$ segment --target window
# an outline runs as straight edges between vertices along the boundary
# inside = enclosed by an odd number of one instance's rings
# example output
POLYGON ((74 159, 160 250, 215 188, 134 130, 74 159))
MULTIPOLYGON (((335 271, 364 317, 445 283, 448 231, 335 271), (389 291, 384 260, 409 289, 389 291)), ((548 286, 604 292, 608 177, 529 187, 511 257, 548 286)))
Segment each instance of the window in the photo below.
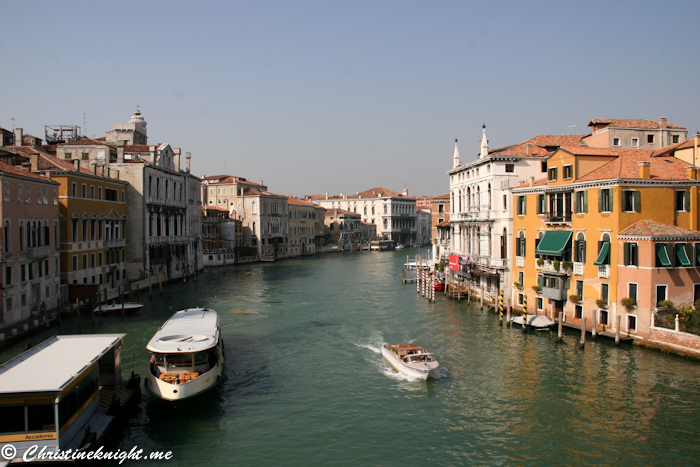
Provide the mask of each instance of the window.
POLYGON ((95 199, 95 187, 96 186, 92 185, 90 187, 90 197, 91 199, 95 199))
POLYGON ((55 189, 53 191, 53 203, 54 205, 58 205, 58 191, 59 190, 55 189))
POLYGON ((576 280, 575 283, 575 295, 577 295, 583 299, 583 287, 584 281, 582 280, 576 280))
POLYGON ((98 187, 98 200, 102 200, 103 198, 103 189, 102 187, 98 187))
POLYGON ((656 301, 657 307, 660 302, 667 300, 667 285, 657 285, 656 288, 656 301))
POLYGON ((548 181, 556 181, 557 179, 557 167, 553 167, 548 169, 548 181))
POLYGON ((82 184, 82 198, 87 198, 87 186, 86 184, 82 184))
POLYGON ((574 193, 574 213, 587 213, 588 208, 587 201, 587 191, 578 191, 574 193))
POLYGON ((536 306, 538 311, 544 310, 543 309, 543 298, 538 296, 536 299, 536 306))
POLYGON ((671 138, 672 138, 672 142, 673 144, 677 144, 679 141, 679 135, 672 135, 671 138))
POLYGON ((23 203, 24 201, 24 189, 23 185, 18 185, 18 203, 23 203))
POLYGON ((615 137, 614 139, 613 137, 613 146, 620 146, 620 139, 619 137, 615 137))
POLYGON ((675 210, 682 212, 690 211, 690 198, 688 190, 675 190, 675 210))
POLYGON ((638 266, 638 243, 624 243, 624 266, 638 266))
POLYGON ((577 236, 574 247, 575 248, 574 253, 574 262, 585 263, 585 259, 586 245, 585 237, 583 233, 579 233, 577 236))
POLYGON ((612 189, 599 189, 599 212, 613 212, 613 204, 612 189))
POLYGON ((71 195, 73 197, 77 197, 77 183, 73 182, 72 184, 71 195))
POLYGON ((521 231, 516 241, 516 256, 525 257, 526 249, 526 240, 524 232, 521 231))
POLYGON ((5 285, 10 285, 12 282, 12 267, 10 266, 6 266, 5 269, 5 285))
POLYGON ((656 252, 655 267, 673 267, 673 247, 671 244, 661 243, 656 243, 656 252))
POLYGON ((10 200, 10 186, 9 182, 4 182, 3 185, 3 199, 5 202, 9 202, 10 200))
POLYGON ((517 196, 517 214, 520 215, 526 215, 526 196, 517 196))
POLYGON ((599 324, 606 326, 609 325, 609 312, 606 310, 602 309, 600 310, 599 311, 599 324))
POLYGON ((503 209, 504 211, 507 210, 507 195, 503 195, 503 209))
POLYGON ((87 269, 87 254, 83 254, 82 257, 82 269, 87 269))
POLYGON ((598 254, 596 259, 594 265, 599 267, 605 265, 610 265, 610 238, 608 234, 605 234, 602 240, 598 242, 598 254))
POLYGON ((505 167, 505 172, 508 173, 513 173, 514 171, 514 164, 506 164, 505 167))
POLYGON ((546 195, 542 194, 538 194, 537 197, 537 214, 546 214, 547 205, 546 202, 546 195))
POLYGON ((627 323, 628 331, 635 332, 636 332, 637 326, 637 317, 634 315, 627 315, 627 323))
POLYGON ((81 153, 81 156, 82 160, 88 160, 89 158, 89 153, 81 153))
POLYGON ((523 271, 519 271, 518 274, 518 283, 522 289, 523 286, 524 288, 524 273, 523 271))
POLYGON ((631 142, 631 146, 634 147, 638 147, 639 145, 639 139, 637 138, 632 138, 631 142))
POLYGON ((547 171, 547 162, 545 161, 544 160, 541 164, 541 171, 542 173, 546 173, 547 171))
POLYGON ((582 319, 582 312, 583 308, 582 305, 578 304, 577 303, 574 307, 574 318, 577 319, 582 319))
POLYGON ((523 305, 524 301, 524 295, 522 293, 518 293, 518 303, 519 305, 523 305))
POLYGON ((607 283, 601 283, 600 294, 600 298, 601 300, 605 300, 607 302, 609 298, 609 284, 607 283))
POLYGON ((570 179, 572 178, 573 170, 573 166, 571 165, 565 165, 563 168, 563 178, 566 179, 570 179))
POLYGON ((638 284, 634 283, 629 283, 628 286, 628 298, 630 298, 637 302, 638 293, 637 292, 638 288, 638 284))
POLYGON ((69 152, 65 152, 64 154, 63 152, 64 159, 71 159, 71 153, 69 152))
POLYGON ((647 143, 650 144, 654 144, 654 135, 652 134, 648 134, 647 137, 647 143))
POLYGON ((622 211, 627 212, 641 212, 641 196, 640 191, 636 190, 623 190, 622 195, 622 211))

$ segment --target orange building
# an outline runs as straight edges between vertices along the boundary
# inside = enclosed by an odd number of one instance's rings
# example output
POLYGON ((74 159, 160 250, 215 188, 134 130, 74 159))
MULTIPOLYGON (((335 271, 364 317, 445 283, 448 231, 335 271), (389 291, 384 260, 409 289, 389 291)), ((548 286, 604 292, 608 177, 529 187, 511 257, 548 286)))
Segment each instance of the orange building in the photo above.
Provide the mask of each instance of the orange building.
MULTIPOLYGON (((516 286, 513 296, 514 308, 522 310, 527 296, 528 313, 546 314, 554 318, 563 315, 565 322, 580 325, 584 316, 589 323, 597 323, 599 330, 616 330, 618 315, 622 332, 638 338, 648 335, 652 312, 656 309, 657 296, 641 296, 638 291, 654 289, 659 280, 667 281, 672 268, 688 268, 688 271, 671 273, 683 278, 683 287, 667 287, 663 298, 675 301, 676 305, 693 303, 691 281, 699 265, 695 256, 689 265, 671 260, 662 262, 645 257, 640 243, 635 247, 625 246, 630 238, 639 236, 639 223, 654 221, 653 234, 640 236, 650 244, 664 243, 659 225, 666 224, 672 234, 663 251, 671 258, 675 256, 675 243, 689 244, 698 229, 698 170, 681 159, 644 149, 595 148, 576 146, 557 149, 547 160, 547 178, 522 185, 514 189, 514 249, 516 256, 514 279, 516 286), (629 264, 630 248, 637 248, 639 264, 645 264, 644 274, 629 269, 643 267, 629 264), (638 306, 626 307, 620 301, 636 293, 638 306), (637 282, 632 282, 630 275, 638 276, 637 282)), ((652 247, 644 244, 646 253, 652 247)))

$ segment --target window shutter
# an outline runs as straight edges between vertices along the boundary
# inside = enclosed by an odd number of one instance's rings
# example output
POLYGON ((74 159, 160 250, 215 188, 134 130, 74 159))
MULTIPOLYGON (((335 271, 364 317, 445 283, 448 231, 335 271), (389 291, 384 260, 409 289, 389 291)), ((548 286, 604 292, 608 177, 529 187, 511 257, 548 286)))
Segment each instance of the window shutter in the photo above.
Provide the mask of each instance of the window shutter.
POLYGON ((520 251, 520 238, 516 239, 515 247, 516 249, 516 256, 521 256, 520 251))
POLYGON ((526 196, 522 196, 522 214, 525 215, 526 215, 526 209, 527 205, 526 202, 527 198, 526 196))
POLYGON ((543 195, 539 194, 538 196, 537 194, 537 214, 542 214, 542 208, 541 210, 542 204, 542 199, 543 195))
POLYGON ((598 192, 598 206, 599 212, 603 212, 603 189, 599 189, 598 192))
POLYGON ((584 191, 583 202, 584 200, 583 212, 586 213, 588 212, 588 190, 584 191))
POLYGON ((585 263, 586 253, 586 241, 584 240, 581 241, 582 245, 582 257, 580 261, 583 263, 585 263))
POLYGON ((541 288, 542 287, 544 286, 544 276, 542 275, 538 275, 538 284, 541 288))
POLYGON ((526 238, 522 238, 521 256, 525 257, 526 255, 526 238))
POLYGON ((634 204, 635 212, 641 212, 641 194, 639 190, 634 191, 634 204))
POLYGON ((613 190, 611 187, 609 190, 608 188, 609 194, 609 211, 612 212, 613 212, 613 190))
POLYGON ((634 254, 632 260, 633 258, 634 265, 639 266, 638 256, 639 248, 637 243, 635 243, 636 248, 634 250, 634 254))
POLYGON ((565 290, 569 290, 571 286, 571 281, 569 277, 567 277, 566 280, 565 290))
POLYGON ((624 265, 626 266, 630 264, 630 244, 628 243, 624 243, 624 265))
POLYGON ((621 211, 625 212, 626 211, 628 210, 626 195, 626 190, 622 190, 621 195, 621 211))
POLYGON ((577 213, 582 212, 580 211, 579 202, 579 196, 577 192, 574 192, 574 212, 577 213))
POLYGON ((684 210, 686 211, 690 211, 690 193, 687 189, 683 194, 684 210))

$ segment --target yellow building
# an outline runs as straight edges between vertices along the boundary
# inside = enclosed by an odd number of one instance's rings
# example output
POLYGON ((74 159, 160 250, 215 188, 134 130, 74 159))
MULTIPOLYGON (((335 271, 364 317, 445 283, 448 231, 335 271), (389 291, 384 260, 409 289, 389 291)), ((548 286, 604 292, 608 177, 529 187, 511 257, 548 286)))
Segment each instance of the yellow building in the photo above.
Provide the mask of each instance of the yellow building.
POLYGON ((100 289, 114 289, 128 286, 125 273, 126 265, 126 192, 127 182, 119 180, 119 172, 95 165, 92 170, 81 168, 77 159, 74 163, 46 154, 39 154, 36 171, 49 177, 60 184, 58 194, 60 218, 61 260, 62 282, 68 284, 74 295, 82 295, 74 285, 96 285, 89 290, 100 289))
POLYGON ((536 181, 532 179, 514 190, 514 218, 513 222, 515 261, 513 303, 515 309, 522 310, 525 302, 529 313, 545 314, 555 319, 563 312, 565 322, 580 326, 581 318, 586 317, 588 323, 597 323, 599 330, 614 330, 620 315, 621 330, 639 338, 644 331, 638 323, 651 321, 649 316, 637 317, 634 312, 621 305, 619 301, 638 291, 618 282, 620 267, 640 267, 626 264, 629 254, 622 251, 623 243, 618 241, 618 234, 639 221, 649 220, 689 230, 698 230, 698 178, 696 169, 683 160, 665 155, 655 156, 653 151, 640 149, 595 148, 577 146, 560 148, 547 159, 547 178, 536 181))

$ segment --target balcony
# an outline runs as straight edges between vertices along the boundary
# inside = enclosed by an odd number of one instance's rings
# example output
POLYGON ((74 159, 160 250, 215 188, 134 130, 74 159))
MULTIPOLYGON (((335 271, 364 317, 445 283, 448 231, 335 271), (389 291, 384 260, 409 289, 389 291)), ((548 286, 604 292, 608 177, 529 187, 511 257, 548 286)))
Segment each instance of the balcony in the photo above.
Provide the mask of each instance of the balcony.
POLYGON ((573 274, 576 275, 583 275, 584 273, 584 263, 578 262, 574 262, 573 265, 573 274))
POLYGON ((546 216, 545 222, 549 224, 571 223, 572 219, 572 214, 569 212, 560 213, 559 211, 554 213, 547 213, 546 216))
POLYGON ((561 275, 545 275, 543 285, 543 296, 551 300, 555 300, 559 301, 567 299, 567 288, 566 286, 568 278, 566 274, 561 275))
POLYGON ((35 247, 27 249, 27 258, 32 259, 38 259, 48 257, 50 253, 50 246, 43 246, 41 247, 35 247))
POLYGON ((610 276, 610 266, 608 265, 600 265, 599 268, 598 273, 598 277, 603 278, 609 278, 610 276))
POLYGON ((518 256, 516 256, 516 267, 524 267, 524 257, 518 256))
POLYGON ((104 240, 104 247, 107 248, 120 247, 124 247, 125 245, 125 239, 112 239, 108 240, 104 240))

